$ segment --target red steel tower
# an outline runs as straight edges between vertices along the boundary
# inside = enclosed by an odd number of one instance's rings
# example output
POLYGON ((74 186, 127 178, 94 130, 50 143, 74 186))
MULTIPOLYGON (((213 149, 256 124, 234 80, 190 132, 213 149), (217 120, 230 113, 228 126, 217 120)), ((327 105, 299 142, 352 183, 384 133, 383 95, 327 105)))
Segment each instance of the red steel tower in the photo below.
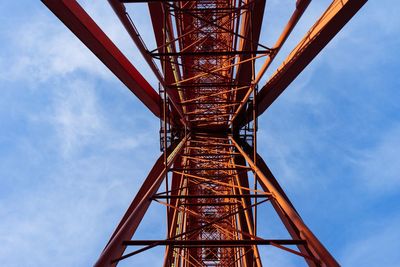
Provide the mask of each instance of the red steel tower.
POLYGON ((184 267, 201 266, 262 266, 259 247, 267 245, 276 247, 304 258, 306 264, 310 266, 340 266, 334 258, 306 225, 257 151, 257 119, 279 96, 312 60, 357 12, 368 0, 333 0, 327 9, 264 85, 258 85, 261 79, 312 0, 294 0, 292 15, 274 45, 269 47, 259 42, 266 0, 107 0, 149 66, 159 83, 159 89, 155 90, 79 4, 76 0, 41 0, 132 92, 133 92, 154 115, 160 118, 160 141, 162 153, 127 210, 95 264, 96 267, 116 266, 120 261, 157 246, 165 246, 164 266, 184 267), (158 240, 137 240, 132 238, 153 200, 165 206, 167 211, 167 238, 158 240), (257 208, 261 205, 272 205, 292 239, 267 239, 257 234, 257 208), (144 42, 125 7, 139 2, 147 3, 157 46, 151 51, 144 42), (132 252, 125 253, 127 246, 141 246, 132 252))

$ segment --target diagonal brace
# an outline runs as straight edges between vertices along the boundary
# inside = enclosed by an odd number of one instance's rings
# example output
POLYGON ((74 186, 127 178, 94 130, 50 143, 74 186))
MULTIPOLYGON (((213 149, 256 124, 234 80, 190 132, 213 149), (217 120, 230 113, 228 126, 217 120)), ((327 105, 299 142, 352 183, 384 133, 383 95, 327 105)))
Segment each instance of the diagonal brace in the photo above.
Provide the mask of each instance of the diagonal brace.
POLYGON ((161 100, 160 96, 118 48, 79 4, 76 0, 41 0, 95 55, 129 88, 129 90, 133 93, 148 107, 150 111, 158 117, 161 116, 160 104, 161 100))

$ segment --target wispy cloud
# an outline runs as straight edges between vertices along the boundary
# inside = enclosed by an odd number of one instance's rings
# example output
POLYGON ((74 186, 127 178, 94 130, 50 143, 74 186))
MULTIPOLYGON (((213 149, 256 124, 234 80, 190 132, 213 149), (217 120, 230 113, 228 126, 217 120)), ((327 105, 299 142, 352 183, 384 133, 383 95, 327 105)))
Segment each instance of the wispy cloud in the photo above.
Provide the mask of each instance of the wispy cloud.
MULTIPOLYGON (((8 39, 0 56, 0 80, 3 86, 1 103, 2 119, 1 146, 0 229, 0 260, 4 266, 88 266, 92 265, 146 175, 158 153, 157 121, 145 109, 81 43, 41 4, 40 12, 24 13, 24 20, 1 32, 1 37, 8 39), (41 93, 24 94, 33 88, 40 88, 41 93)), ((397 59, 397 55, 387 55, 386 51, 396 52, 399 28, 396 8, 381 8, 385 6, 397 7, 396 1, 368 2, 365 9, 344 30, 260 119, 259 149, 301 213, 322 241, 339 239, 338 245, 333 242, 327 243, 334 255, 339 255, 344 266, 394 266, 399 261, 396 249, 387 245, 400 237, 396 227, 400 222, 385 205, 378 205, 382 196, 395 195, 399 192, 399 161, 396 156, 399 139, 397 91, 395 72, 375 64, 397 59), (359 226, 355 229, 347 229, 349 222, 359 226), (381 215, 382 221, 373 222, 381 215), (366 214, 364 206, 371 207, 366 214)), ((81 1, 90 13, 154 85, 154 81, 131 41, 104 1, 81 1)), ((163 207, 153 207, 140 227, 139 237, 146 235, 161 238, 163 232, 159 224, 165 217, 163 207)), ((288 52, 312 22, 318 12, 328 1, 314 1, 311 15, 304 18, 283 53, 288 52)), ((267 251, 263 256, 268 264, 275 266, 303 266, 295 259, 289 259, 286 252, 282 254, 267 251)), ((159 266, 162 260, 162 250, 154 250, 134 260, 139 265, 159 266)), ((140 14, 146 7, 135 10, 138 15, 137 23, 144 38, 151 42, 152 36, 151 25, 140 14)), ((267 1, 267 8, 282 7, 281 14, 287 14, 287 6, 294 7, 294 1, 267 1)), ((281 13, 277 11, 275 20, 266 18, 267 34, 273 34, 281 13)), ((264 224, 269 234, 277 229, 264 224)), ((271 217, 259 217, 271 221, 271 217)), ((282 59, 276 58, 277 66, 282 59)))
MULTIPOLYGON (((110 71, 90 52, 86 46, 67 29, 42 3, 40 11, 35 10, 31 16, 27 17, 26 22, 16 25, 11 29, 4 31, 3 35, 13 48, 6 52, 7 56, 1 57, 0 64, 0 79, 9 81, 18 80, 30 81, 30 87, 36 87, 39 82, 43 82, 56 77, 64 77, 78 71, 82 71, 90 75, 103 79, 112 80, 116 79, 110 71)), ((156 81, 149 68, 131 40, 128 34, 113 12, 112 8, 105 2, 98 2, 82 1, 82 4, 88 12, 111 39, 142 73, 150 73, 146 77, 155 87, 156 81)), ((140 21, 139 25, 143 31, 143 36, 154 46, 154 36, 152 39, 149 30, 151 26, 148 21, 140 21)), ((147 10, 142 7, 141 10, 147 10)))
POLYGON ((3 70, 0 76, 2 80, 25 80, 29 81, 33 84, 53 78, 57 76, 64 76, 80 70, 104 78, 111 76, 104 66, 98 62, 95 56, 87 52, 86 49, 80 41, 73 37, 73 34, 67 31, 59 31, 61 24, 55 24, 54 19, 50 19, 48 15, 38 14, 35 16, 31 17, 29 23, 25 23, 16 28, 6 33, 9 37, 10 43, 14 46, 14 50, 3 60, 1 68, 3 70))
POLYGON ((66 86, 68 88, 61 88, 57 92, 53 104, 53 115, 49 118, 53 124, 59 138, 64 155, 69 154, 80 147, 94 140, 98 134, 104 131, 106 126, 102 111, 98 106, 96 96, 93 87, 90 83, 79 80, 74 80, 66 86))
POLYGON ((3 245, 0 251, 0 258, 5 266, 36 266, 40 265, 75 266, 89 266, 94 263, 110 234, 130 202, 151 166, 157 153, 158 140, 151 137, 158 136, 152 125, 155 121, 144 123, 142 111, 136 106, 129 107, 121 113, 116 109, 105 111, 105 102, 99 100, 99 93, 90 80, 80 79, 71 79, 68 84, 57 86, 57 90, 48 90, 50 105, 44 106, 35 114, 29 114, 29 109, 25 109, 15 115, 19 119, 30 123, 25 127, 30 134, 14 138, 20 138, 18 153, 14 151, 2 156, 2 163, 7 162, 24 171, 13 170, 8 173, 1 169, 1 173, 10 177, 2 177, 9 180, 16 176, 12 183, 23 187, 16 191, 12 185, 6 185, 11 191, 1 195, 0 210, 0 239, 3 245), (32 129, 47 128, 44 132, 37 133, 32 129), (16 260, 16 252, 26 256, 16 260), (137 123, 141 125, 141 129, 134 134, 137 123), (130 116, 136 110, 137 116, 130 116), (122 127, 118 126, 130 122, 122 127))
MULTIPOLYGON (((158 153, 158 121, 148 113, 140 102, 127 90, 113 76, 86 47, 40 4, 41 12, 32 12, 26 20, 1 33, 0 38, 6 38, 8 42, 0 58, 0 82, 4 86, 1 111, 5 112, 1 117, 3 130, 0 135, 1 168, 2 184, 0 188, 0 240, 2 244, 0 255, 2 265, 11 267, 30 266, 92 266, 147 173, 158 153)), ((162 258, 153 256, 154 262, 159 263, 162 258)), ((149 262, 147 258, 138 258, 142 262, 149 262)), ((111 30, 118 37, 118 31, 111 30)))
MULTIPOLYGON (((139 181, 133 182, 134 173, 128 171, 132 161, 116 156, 104 156, 100 155, 66 161, 58 167, 54 166, 48 176, 31 176, 38 184, 36 189, 21 195, 12 197, 7 201, 3 201, 0 207, 0 213, 3 218, 0 223, 0 239, 3 245, 0 254, 4 266, 36 266, 40 265, 75 266, 85 266, 92 265, 99 253, 113 227, 108 218, 115 218, 121 216, 131 198, 132 190, 139 181), (15 251, 25 256, 15 259, 15 251)), ((111 222, 116 223, 115 219, 111 222)))

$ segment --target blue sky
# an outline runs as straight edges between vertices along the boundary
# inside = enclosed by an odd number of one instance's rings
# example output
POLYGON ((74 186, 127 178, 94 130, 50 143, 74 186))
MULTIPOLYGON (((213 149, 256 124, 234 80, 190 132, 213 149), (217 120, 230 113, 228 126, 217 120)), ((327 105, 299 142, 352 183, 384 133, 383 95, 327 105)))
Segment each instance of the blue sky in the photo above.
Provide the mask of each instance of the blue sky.
MULTIPOLYGON (((0 261, 2 266, 91 266, 94 262, 158 155, 158 121, 40 2, 26 1, 0 2, 0 127, 0 261)), ((398 241, 400 237, 400 158, 397 153, 400 146, 400 67, 400 4, 393 0, 369 2, 260 119, 259 150, 308 225, 343 266, 398 266, 400 258, 398 241)), ((156 81, 105 1, 80 1, 151 83, 156 87, 156 81)), ((262 40, 270 47, 276 38, 277 28, 284 24, 295 2, 269 0, 262 40)), ((153 205, 139 229, 137 238, 164 238, 164 208, 153 205)), ((282 51, 287 54, 330 1, 314 1, 282 51)), ((267 204, 260 219, 260 234, 267 238, 288 236, 267 204)), ((264 248, 263 257, 270 266, 304 266, 298 257, 270 248, 264 248)), ((120 266, 160 266, 163 249, 155 249, 125 262, 120 266)), ((150 45, 153 41, 144 6, 135 6, 130 11, 144 38, 150 45)), ((278 66, 283 57, 278 57, 266 77, 278 66)))

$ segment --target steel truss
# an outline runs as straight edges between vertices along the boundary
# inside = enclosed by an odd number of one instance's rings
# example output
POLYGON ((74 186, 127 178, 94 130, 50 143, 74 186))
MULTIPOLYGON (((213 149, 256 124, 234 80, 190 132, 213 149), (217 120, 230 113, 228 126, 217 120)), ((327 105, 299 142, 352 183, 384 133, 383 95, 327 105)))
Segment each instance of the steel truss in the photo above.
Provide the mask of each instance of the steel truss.
POLYGON ((271 47, 259 43, 266 0, 107 0, 159 82, 158 93, 109 38, 79 4, 76 0, 41 0, 160 120, 160 147, 162 152, 101 254, 95 266, 116 266, 118 262, 157 246, 165 246, 164 266, 184 267, 199 266, 263 266, 258 246, 273 246, 304 258, 306 264, 310 266, 340 266, 306 225, 262 158, 257 152, 257 119, 279 96, 299 74, 357 12, 367 0, 334 0, 326 10, 265 85, 259 85, 261 79, 312 0, 297 0, 292 15, 275 44, 271 47), (167 238, 155 240, 131 240, 152 202, 166 207, 167 213, 167 238), (291 237, 285 240, 267 239, 258 235, 259 205, 272 205, 291 237), (152 51, 144 43, 125 5, 139 2, 147 3, 156 43, 152 51), (124 253, 127 247, 140 247, 129 253, 124 253), (256 69, 256 60, 263 62, 262 68, 256 69))

